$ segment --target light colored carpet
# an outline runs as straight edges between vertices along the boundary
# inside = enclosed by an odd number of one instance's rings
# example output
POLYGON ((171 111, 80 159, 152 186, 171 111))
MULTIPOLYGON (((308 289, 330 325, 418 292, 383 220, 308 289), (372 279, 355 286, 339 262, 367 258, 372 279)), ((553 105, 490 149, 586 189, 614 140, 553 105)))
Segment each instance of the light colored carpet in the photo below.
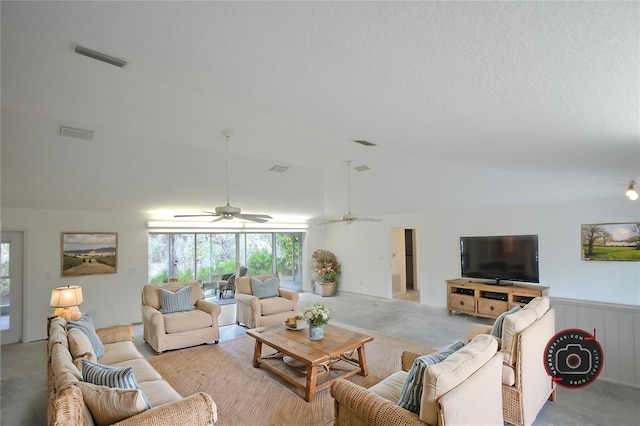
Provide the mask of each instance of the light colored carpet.
MULTIPOLYGON (((333 425, 333 400, 328 389, 318 392, 312 402, 307 402, 302 398, 303 392, 265 369, 252 367, 252 357, 255 340, 247 335, 222 343, 175 351, 147 358, 163 377, 180 393, 185 396, 201 391, 209 393, 216 403, 218 410, 218 425, 333 425)), ((332 322, 337 325, 352 329, 371 336, 375 339, 365 345, 369 373, 367 377, 356 375, 348 379, 365 387, 372 386, 400 368, 401 353, 406 350, 422 354, 432 352, 430 348, 420 344, 369 331, 332 322)), ((264 347, 263 354, 273 352, 270 348, 264 347)))

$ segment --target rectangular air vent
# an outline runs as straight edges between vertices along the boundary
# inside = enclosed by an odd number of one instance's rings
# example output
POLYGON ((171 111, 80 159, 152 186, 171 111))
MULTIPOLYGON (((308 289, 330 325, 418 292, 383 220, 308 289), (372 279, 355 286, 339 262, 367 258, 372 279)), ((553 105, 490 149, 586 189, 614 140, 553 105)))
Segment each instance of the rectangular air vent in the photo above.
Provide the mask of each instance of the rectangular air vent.
POLYGON ((94 131, 77 128, 70 127, 61 125, 59 128, 59 134, 63 136, 91 141, 93 137, 94 131))
POLYGON ((127 65, 128 61, 91 49, 76 44, 72 44, 73 51, 78 54, 86 56, 90 58, 104 62, 108 64, 116 66, 121 68, 127 65))
POLYGON ((369 167, 365 165, 361 165, 354 168, 356 171, 361 172, 366 171, 371 169, 369 167))
POLYGON ((370 146, 376 146, 376 144, 365 140, 354 140, 354 142, 362 145, 365 146, 369 147, 370 146))
POLYGON ((286 166, 274 165, 270 170, 270 171, 282 173, 286 172, 286 171, 290 168, 286 166))

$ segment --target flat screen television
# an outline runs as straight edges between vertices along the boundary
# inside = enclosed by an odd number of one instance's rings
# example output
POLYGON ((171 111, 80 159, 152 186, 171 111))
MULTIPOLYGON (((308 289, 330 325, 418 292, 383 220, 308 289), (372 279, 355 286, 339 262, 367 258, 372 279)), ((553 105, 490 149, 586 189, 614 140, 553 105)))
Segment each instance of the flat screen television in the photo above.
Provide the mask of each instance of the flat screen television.
POLYGON ((511 281, 539 283, 538 252, 538 235, 511 235, 507 236, 460 236, 461 270, 462 277, 490 280, 488 284, 509 285, 511 281))

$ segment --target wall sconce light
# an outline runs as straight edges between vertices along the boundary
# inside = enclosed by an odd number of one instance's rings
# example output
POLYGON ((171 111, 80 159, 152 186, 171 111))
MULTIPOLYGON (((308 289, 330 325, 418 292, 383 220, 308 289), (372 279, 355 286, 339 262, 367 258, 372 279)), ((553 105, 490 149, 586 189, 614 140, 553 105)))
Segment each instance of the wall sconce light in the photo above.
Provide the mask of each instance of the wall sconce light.
POLYGON ((68 286, 66 287, 59 287, 52 290, 50 306, 55 308, 54 315, 56 316, 60 316, 68 320, 75 321, 79 320, 82 314, 77 306, 83 303, 83 296, 81 286, 68 286))
POLYGON ((639 196, 637 190, 636 191, 637 183, 633 180, 629 185, 627 190, 625 194, 630 200, 637 200, 639 196))

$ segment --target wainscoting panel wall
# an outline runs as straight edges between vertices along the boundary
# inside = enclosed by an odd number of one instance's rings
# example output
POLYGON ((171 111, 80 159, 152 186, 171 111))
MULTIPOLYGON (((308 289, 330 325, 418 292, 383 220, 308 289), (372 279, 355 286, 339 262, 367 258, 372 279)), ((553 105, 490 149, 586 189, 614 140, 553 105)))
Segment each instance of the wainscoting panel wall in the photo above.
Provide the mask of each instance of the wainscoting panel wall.
POLYGON ((551 298, 551 304, 556 310, 556 331, 573 328, 577 328, 593 333, 595 328, 596 339, 603 348, 604 356, 604 367, 598 379, 640 388, 640 307, 636 306, 595 302, 560 298, 551 298))

